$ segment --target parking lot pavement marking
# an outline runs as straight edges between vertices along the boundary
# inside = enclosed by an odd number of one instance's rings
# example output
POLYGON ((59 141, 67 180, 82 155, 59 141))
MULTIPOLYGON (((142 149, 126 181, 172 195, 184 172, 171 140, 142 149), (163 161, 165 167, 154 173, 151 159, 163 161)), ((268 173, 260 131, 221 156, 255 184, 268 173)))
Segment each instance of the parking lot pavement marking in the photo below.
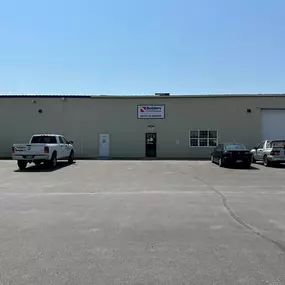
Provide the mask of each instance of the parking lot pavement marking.
MULTIPOLYGON (((2 193, 2 195, 9 196, 55 196, 59 195, 74 196, 78 195, 79 196, 93 196, 98 195, 98 196, 123 195, 133 195, 131 196, 140 195, 174 195, 172 196, 179 195, 200 195, 202 194, 196 191, 178 191, 174 192, 168 191, 140 191, 132 192, 130 191, 126 192, 118 191, 120 192, 107 191, 105 192, 49 192, 35 193, 31 192, 19 193, 10 193, 6 192, 2 193)), ((213 191, 203 191, 203 194, 208 195, 213 195, 213 191)))

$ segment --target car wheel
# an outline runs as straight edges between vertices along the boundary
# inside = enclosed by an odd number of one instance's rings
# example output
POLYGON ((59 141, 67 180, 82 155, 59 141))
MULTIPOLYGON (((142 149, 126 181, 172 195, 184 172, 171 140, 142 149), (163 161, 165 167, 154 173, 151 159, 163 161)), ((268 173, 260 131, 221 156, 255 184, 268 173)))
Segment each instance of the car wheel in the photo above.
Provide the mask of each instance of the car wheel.
POLYGON ((20 161, 17 161, 18 166, 20 170, 21 170, 25 169, 27 165, 27 161, 22 160, 18 160, 20 161))
POLYGON ((53 153, 51 158, 49 162, 49 166, 52 168, 55 168, 57 164, 57 158, 56 153, 53 153))
POLYGON ((265 167, 269 167, 271 164, 266 155, 265 155, 263 159, 263 164, 265 167))
POLYGON ((73 163, 74 159, 74 153, 73 149, 70 153, 68 160, 68 163, 71 164, 73 163))
POLYGON ((221 157, 219 160, 219 166, 222 167, 224 166, 224 163, 221 157))

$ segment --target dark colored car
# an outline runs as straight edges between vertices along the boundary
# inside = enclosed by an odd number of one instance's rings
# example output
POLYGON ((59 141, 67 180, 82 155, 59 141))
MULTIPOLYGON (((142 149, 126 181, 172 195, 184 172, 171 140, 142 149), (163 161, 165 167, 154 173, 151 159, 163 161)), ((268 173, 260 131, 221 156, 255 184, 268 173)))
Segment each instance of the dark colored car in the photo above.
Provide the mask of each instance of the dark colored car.
POLYGON ((211 155, 211 161, 214 163, 218 163, 220 167, 234 165, 241 165, 247 168, 251 168, 252 155, 250 151, 242 144, 236 143, 226 143, 222 144, 219 144, 214 150, 211 155))

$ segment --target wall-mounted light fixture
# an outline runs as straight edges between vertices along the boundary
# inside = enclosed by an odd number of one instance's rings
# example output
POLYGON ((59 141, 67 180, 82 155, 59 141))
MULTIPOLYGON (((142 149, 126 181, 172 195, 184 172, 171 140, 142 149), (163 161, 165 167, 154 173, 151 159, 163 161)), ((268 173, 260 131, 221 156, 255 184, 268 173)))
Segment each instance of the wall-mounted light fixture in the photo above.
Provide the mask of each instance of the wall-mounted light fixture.
POLYGON ((155 126, 153 125, 148 125, 148 131, 153 132, 155 128, 155 126))
POLYGON ((40 114, 44 112, 42 111, 44 110, 40 109, 38 111, 40 114))
POLYGON ((251 113, 253 111, 250 109, 245 110, 248 112, 246 113, 251 113))
POLYGON ((32 103, 35 104, 36 104, 36 100, 32 100, 32 103))

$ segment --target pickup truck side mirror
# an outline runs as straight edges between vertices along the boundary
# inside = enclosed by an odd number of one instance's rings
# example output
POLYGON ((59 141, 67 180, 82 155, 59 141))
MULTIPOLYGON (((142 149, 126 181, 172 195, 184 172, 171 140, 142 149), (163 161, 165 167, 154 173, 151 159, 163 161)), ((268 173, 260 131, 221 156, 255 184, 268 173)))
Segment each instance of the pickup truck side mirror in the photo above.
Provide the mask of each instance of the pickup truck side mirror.
POLYGON ((74 142, 73 141, 69 141, 69 144, 73 144, 74 142))

